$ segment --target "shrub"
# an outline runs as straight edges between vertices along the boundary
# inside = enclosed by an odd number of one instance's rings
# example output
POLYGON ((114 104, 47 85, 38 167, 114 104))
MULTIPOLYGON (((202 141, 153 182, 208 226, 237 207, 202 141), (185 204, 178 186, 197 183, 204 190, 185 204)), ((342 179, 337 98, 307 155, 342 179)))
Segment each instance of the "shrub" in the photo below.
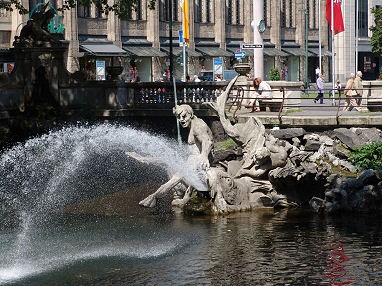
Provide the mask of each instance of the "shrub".
POLYGON ((269 73, 269 79, 272 81, 277 81, 281 79, 280 73, 279 69, 275 68, 272 68, 269 73))
POLYGON ((382 142, 373 142, 373 143, 365 145, 361 147, 357 148, 351 153, 349 158, 358 171, 367 169, 382 170, 382 142))

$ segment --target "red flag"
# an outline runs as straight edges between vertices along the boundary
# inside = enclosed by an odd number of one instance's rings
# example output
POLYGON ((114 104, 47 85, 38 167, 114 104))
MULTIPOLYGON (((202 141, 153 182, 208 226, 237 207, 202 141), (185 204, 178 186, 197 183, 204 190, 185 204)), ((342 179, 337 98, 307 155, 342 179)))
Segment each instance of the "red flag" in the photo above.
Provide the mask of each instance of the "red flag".
POLYGON ((344 31, 344 25, 341 8, 341 1, 339 0, 326 0, 326 18, 330 28, 330 30, 332 26, 331 23, 331 3, 333 2, 334 23, 333 28, 334 26, 334 35, 344 31))

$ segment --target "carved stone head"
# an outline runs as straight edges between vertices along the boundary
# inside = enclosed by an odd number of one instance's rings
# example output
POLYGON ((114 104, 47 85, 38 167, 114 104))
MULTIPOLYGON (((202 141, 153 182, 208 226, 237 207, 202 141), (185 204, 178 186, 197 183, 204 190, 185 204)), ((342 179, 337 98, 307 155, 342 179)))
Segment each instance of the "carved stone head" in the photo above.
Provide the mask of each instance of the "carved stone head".
POLYGON ((186 128, 190 126, 191 121, 194 117, 193 109, 189 105, 183 104, 184 105, 179 105, 173 108, 173 114, 176 116, 180 123, 183 128, 186 128))

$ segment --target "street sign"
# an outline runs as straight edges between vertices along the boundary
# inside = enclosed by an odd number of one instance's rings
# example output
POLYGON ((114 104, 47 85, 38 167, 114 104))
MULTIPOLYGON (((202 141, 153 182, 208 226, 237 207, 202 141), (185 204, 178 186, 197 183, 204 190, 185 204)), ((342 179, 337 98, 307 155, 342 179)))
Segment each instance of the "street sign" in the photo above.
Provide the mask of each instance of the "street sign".
POLYGON ((222 65, 223 64, 223 60, 220 58, 213 58, 213 64, 216 65, 222 65))
POLYGON ((250 49, 259 48, 263 48, 263 45, 261 44, 242 44, 241 48, 244 49, 250 49))
POLYGON ((222 75, 223 73, 223 59, 221 58, 213 58, 213 75, 214 79, 216 74, 222 75))
POLYGON ((105 61, 96 61, 96 80, 104 80, 106 79, 105 66, 105 61))
POLYGON ((239 52, 235 52, 235 58, 237 59, 241 59, 245 57, 246 55, 247 54, 243 51, 239 52))
POLYGON ((183 35, 183 30, 178 30, 179 40, 179 46, 183 46, 184 42, 183 35))

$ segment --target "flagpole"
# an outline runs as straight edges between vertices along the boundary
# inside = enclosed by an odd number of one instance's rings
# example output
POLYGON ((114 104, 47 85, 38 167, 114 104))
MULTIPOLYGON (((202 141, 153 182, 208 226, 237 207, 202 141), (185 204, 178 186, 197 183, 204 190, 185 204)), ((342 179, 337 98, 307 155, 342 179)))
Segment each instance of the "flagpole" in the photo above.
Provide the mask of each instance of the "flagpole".
POLYGON ((321 7, 322 1, 319 1, 318 10, 318 12, 319 16, 318 14, 319 30, 319 68, 321 72, 322 70, 322 57, 321 40, 321 7))
MULTIPOLYGON (((185 38, 186 26, 185 28, 186 22, 186 17, 185 12, 187 11, 183 11, 183 28, 183 45, 182 49, 183 55, 183 81, 186 82, 187 71, 186 68, 186 43, 185 38)), ((185 0, 183 1, 187 1, 189 0, 185 0)))
POLYGON ((335 100, 334 96, 335 94, 334 90, 335 82, 335 48, 334 33, 335 35, 334 26, 334 9, 333 0, 331 0, 331 27, 332 45, 332 105, 335 105, 335 100))
POLYGON ((356 0, 356 24, 355 22, 356 28, 355 26, 356 30, 355 49, 355 74, 358 70, 358 50, 359 28, 359 9, 359 2, 360 1, 356 0))

